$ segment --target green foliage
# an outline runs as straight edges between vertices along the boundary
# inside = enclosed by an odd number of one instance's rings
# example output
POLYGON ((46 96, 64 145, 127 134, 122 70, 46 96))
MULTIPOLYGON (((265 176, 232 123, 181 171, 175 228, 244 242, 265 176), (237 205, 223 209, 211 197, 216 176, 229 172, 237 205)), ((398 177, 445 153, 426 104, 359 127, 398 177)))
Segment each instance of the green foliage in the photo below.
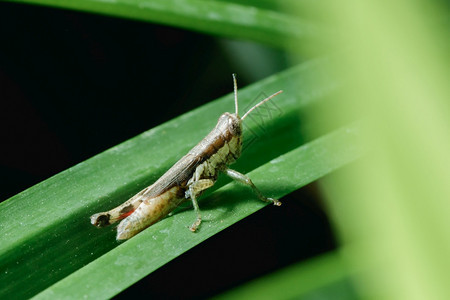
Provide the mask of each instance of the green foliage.
MULTIPOLYGON (((341 54, 336 61, 310 61, 239 90, 241 107, 246 107, 260 92, 271 93, 281 89, 286 91, 273 101, 284 112, 267 123, 268 130, 245 152, 234 168, 248 173, 267 195, 280 197, 328 174, 323 181, 334 223, 342 238, 340 251, 353 267, 349 270, 337 255, 326 256, 268 276, 223 296, 271 295, 282 287, 290 298, 309 298, 341 295, 345 298, 355 297, 354 290, 346 289, 350 275, 357 274, 361 280, 360 293, 368 298, 399 299, 449 299, 447 283, 449 276, 448 254, 450 250, 448 206, 449 151, 448 116, 448 35, 439 22, 448 18, 438 4, 425 5, 426 1, 385 3, 340 1, 323 5, 314 1, 247 2, 258 6, 242 5, 238 1, 164 0, 129 0, 107 1, 92 0, 62 1, 52 0, 26 1, 17 2, 52 6, 163 24, 214 35, 258 42, 281 48, 327 52, 335 50, 341 54), (371 153, 369 158, 337 172, 332 172, 361 156, 358 137, 362 137, 371 153), (316 17, 341 33, 329 37, 309 21, 316 17), (362 135, 359 122, 331 132, 337 125, 369 115, 362 135), (328 39, 324 49, 310 47, 310 41, 328 39), (334 78, 350 83, 336 94, 332 94, 340 84, 334 78), (287 14, 275 10, 276 4, 291 9, 287 14), (303 132, 312 128, 316 135, 307 139, 303 132), (295 2, 302 17, 295 16, 295 2), (328 96, 334 101, 321 101, 328 96)), ((119 244, 114 239, 114 228, 98 230, 90 225, 88 218, 92 213, 112 208, 155 180, 212 128, 221 112, 233 110, 232 96, 228 95, 165 123, 61 173, 19 194, 0 205, 0 229, 2 233, 0 248, 0 298, 25 298, 38 294, 38 298, 111 297, 176 257, 220 231, 263 207, 243 186, 220 183, 199 201, 206 219, 197 235, 185 229, 195 216, 192 210, 180 211, 149 228, 129 241, 119 244)), ((246 142, 258 125, 248 121, 246 142)))
MULTIPOLYGON (((222 112, 233 110, 233 98, 231 94, 161 125, 63 172, 21 193, 1 204, 1 228, 4 235, 0 246, 2 273, 2 297, 29 297, 44 290, 40 297, 48 298, 70 296, 112 296, 190 248, 264 206, 242 187, 229 184, 215 191, 200 202, 205 219, 200 231, 194 235, 185 228, 195 218, 192 210, 180 212, 158 223, 129 241, 119 245, 114 238, 114 228, 98 230, 89 223, 89 217, 92 213, 109 209, 119 204, 156 179, 208 132, 222 112), (93 286, 101 280, 101 285, 93 286)), ((239 95, 241 107, 245 107, 262 91, 272 92, 281 87, 286 91, 276 99, 276 104, 284 113, 268 122, 266 135, 260 139, 245 152, 236 166, 238 170, 253 170, 250 174, 257 185, 272 196, 280 197, 313 181, 354 159, 359 155, 358 149, 354 148, 355 128, 348 128, 300 146, 302 141, 291 137, 301 135, 298 116, 303 108, 319 99, 318 95, 329 92, 330 87, 315 86, 313 78, 322 62, 316 61, 288 70, 240 90, 239 95), (305 82, 299 91, 298 81, 305 82), (255 151, 255 149, 268 149, 268 151, 255 151)), ((246 125, 247 132, 256 132, 257 123, 249 121, 246 125)))

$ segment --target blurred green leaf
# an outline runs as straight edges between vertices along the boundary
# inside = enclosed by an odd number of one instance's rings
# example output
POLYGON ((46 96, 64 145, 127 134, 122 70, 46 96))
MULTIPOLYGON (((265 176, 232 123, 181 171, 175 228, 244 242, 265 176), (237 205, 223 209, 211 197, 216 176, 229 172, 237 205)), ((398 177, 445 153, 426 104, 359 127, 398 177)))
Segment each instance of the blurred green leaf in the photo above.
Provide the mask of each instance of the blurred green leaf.
MULTIPOLYGON (((333 218, 342 238, 343 250, 351 264, 360 270, 357 280, 362 296, 369 299, 450 299, 449 279, 450 275, 450 183, 450 100, 450 45, 448 4, 441 1, 409 1, 401 0, 392 2, 368 1, 341 1, 320 7, 319 11, 344 32, 334 43, 334 48, 341 53, 339 64, 329 66, 329 72, 349 81, 351 85, 346 86, 337 100, 342 106, 338 111, 323 107, 329 118, 338 118, 345 114, 353 114, 370 120, 362 138, 369 152, 364 159, 346 169, 329 176, 324 181, 333 218)), ((315 117, 323 118, 323 111, 315 117)))

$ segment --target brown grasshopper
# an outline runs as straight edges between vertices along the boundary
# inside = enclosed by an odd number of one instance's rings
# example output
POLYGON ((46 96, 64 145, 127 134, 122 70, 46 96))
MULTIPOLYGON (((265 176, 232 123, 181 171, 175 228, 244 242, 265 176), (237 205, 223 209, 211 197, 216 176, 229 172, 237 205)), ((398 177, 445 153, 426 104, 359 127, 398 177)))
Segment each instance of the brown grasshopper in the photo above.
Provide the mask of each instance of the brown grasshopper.
POLYGON ((189 228, 192 232, 196 231, 201 222, 201 215, 197 200, 198 196, 205 190, 213 186, 220 172, 224 173, 233 179, 252 188, 260 200, 280 206, 281 202, 276 199, 265 197, 255 186, 249 177, 229 168, 228 165, 232 164, 240 157, 242 148, 242 122, 249 113, 282 92, 281 90, 261 101, 250 109, 240 118, 238 114, 237 86, 236 74, 233 75, 235 106, 235 114, 225 112, 219 117, 218 122, 214 129, 152 185, 144 189, 123 204, 109 211, 95 214, 91 216, 91 223, 98 227, 103 227, 122 220, 117 229, 117 240, 129 239, 138 233, 166 216, 186 199, 191 199, 195 211, 197 215, 196 219, 189 228))

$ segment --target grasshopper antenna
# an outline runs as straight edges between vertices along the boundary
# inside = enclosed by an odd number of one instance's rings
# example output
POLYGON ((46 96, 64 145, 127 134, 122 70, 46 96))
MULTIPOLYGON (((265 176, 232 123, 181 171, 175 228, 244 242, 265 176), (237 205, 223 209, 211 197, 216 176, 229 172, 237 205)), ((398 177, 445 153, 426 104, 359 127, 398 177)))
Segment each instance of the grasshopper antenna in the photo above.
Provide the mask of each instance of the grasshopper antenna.
POLYGON ((237 86, 236 73, 233 73, 232 76, 233 77, 234 89, 235 106, 235 115, 238 116, 238 105, 237 90, 237 86))
POLYGON ((248 115, 255 109, 271 99, 279 94, 283 92, 283 90, 281 90, 277 92, 266 98, 254 106, 245 113, 241 119, 242 120, 248 115))

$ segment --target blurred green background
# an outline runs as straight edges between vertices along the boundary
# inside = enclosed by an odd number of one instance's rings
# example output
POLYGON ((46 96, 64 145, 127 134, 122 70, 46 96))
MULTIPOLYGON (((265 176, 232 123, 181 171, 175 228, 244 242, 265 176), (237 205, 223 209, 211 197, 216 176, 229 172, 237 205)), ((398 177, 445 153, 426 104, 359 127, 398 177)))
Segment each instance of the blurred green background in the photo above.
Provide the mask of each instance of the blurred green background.
MULTIPOLYGON (((341 242, 341 252, 358 274, 355 278, 361 296, 365 298, 396 299, 446 299, 450 297, 448 282, 450 271, 450 207, 449 203, 450 189, 450 142, 449 27, 448 3, 428 1, 407 1, 381 2, 340 1, 321 8, 320 15, 336 25, 340 33, 333 38, 333 45, 338 52, 339 60, 330 70, 349 81, 339 100, 343 105, 341 114, 352 114, 365 119, 365 130, 362 140, 367 150, 367 156, 353 165, 326 178, 323 184, 341 242)), ((327 116, 334 117, 337 111, 326 111, 327 116)))

